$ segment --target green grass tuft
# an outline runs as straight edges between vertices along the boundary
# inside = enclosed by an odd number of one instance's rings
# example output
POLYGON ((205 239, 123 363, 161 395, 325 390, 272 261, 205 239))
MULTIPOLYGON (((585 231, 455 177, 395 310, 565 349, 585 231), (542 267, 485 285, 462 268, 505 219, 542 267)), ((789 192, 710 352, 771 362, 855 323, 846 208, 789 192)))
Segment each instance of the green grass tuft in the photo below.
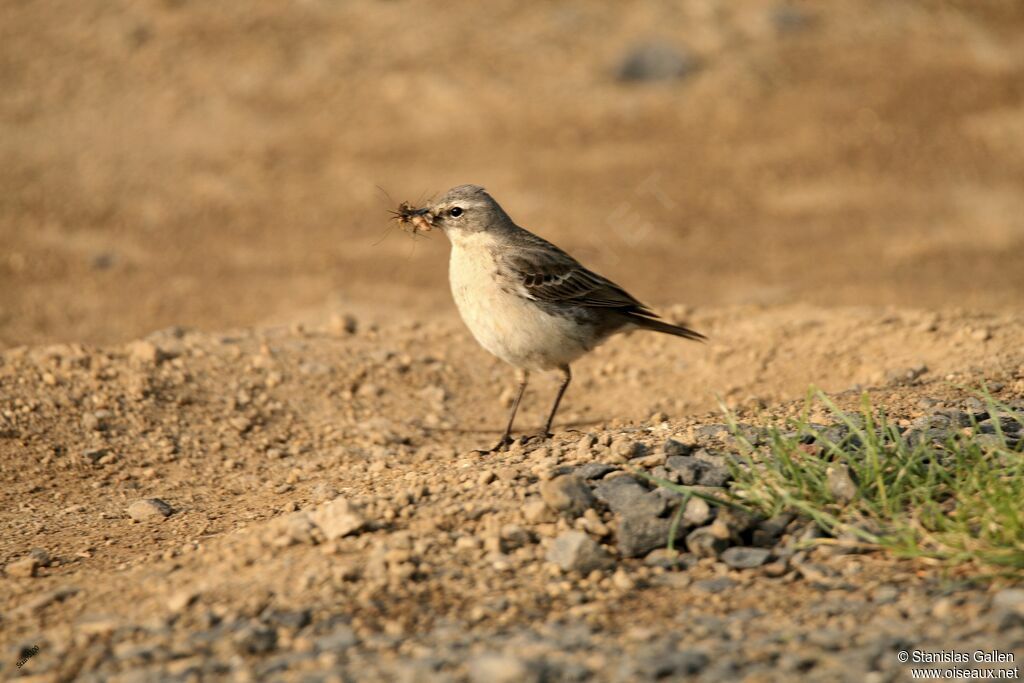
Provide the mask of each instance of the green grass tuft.
MULTIPOLYGON (((1013 442, 994 419, 994 433, 983 434, 976 423, 950 430, 949 437, 937 442, 930 438, 908 439, 882 411, 872 406, 865 395, 860 412, 848 415, 837 408, 822 392, 813 392, 801 417, 781 427, 768 427, 754 444, 740 429, 731 413, 726 414, 741 452, 733 467, 734 480, 726 495, 712 496, 659 479, 657 483, 685 495, 699 495, 717 505, 739 506, 767 517, 791 511, 815 521, 829 535, 856 539, 906 557, 930 557, 952 566, 970 563, 987 572, 1018 575, 1024 572, 1024 459, 1020 443, 1013 442), (817 404, 825 406, 846 430, 811 424, 808 415, 817 404)), ((989 414, 1024 424, 1024 415, 984 394, 989 414)))

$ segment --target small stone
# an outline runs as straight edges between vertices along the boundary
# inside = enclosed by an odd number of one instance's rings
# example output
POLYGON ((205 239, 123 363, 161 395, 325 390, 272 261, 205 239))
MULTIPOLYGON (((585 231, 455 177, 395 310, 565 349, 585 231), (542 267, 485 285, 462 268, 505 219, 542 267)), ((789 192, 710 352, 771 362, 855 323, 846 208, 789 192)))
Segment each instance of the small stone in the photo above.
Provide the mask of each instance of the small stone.
POLYGON ((356 334, 358 327, 358 321, 355 316, 348 314, 340 315, 335 313, 331 315, 328 324, 328 332, 337 336, 343 336, 356 334))
POLYGON ((82 416, 81 423, 83 428, 87 431, 95 432, 104 430, 106 426, 104 422, 97 413, 86 413, 82 416))
POLYGON ((131 358, 145 364, 156 364, 163 360, 163 355, 159 347, 151 341, 139 340, 128 344, 128 351, 131 358))
POLYGON ((128 515, 134 520, 138 522, 157 521, 162 521, 174 512, 173 508, 163 500, 156 498, 138 500, 129 505, 127 509, 128 515))
POLYGON ((555 539, 548 550, 546 557, 547 561, 557 564, 563 571, 574 571, 584 574, 588 574, 592 571, 606 568, 612 564, 612 559, 605 550, 585 533, 578 531, 568 531, 561 534, 555 539))
POLYGON ((468 662, 469 680, 473 683, 540 683, 543 677, 543 669, 536 663, 508 654, 486 654, 473 658, 468 662))
POLYGON ((758 567, 764 564, 772 552, 766 548, 742 547, 737 546, 729 548, 722 552, 720 556, 720 560, 732 568, 737 569, 749 569, 758 567))
POLYGON ((693 650, 682 650, 653 656, 640 661, 638 667, 638 672, 642 672, 641 680, 670 680, 674 681, 686 679, 697 676, 707 667, 711 660, 704 652, 693 650))
POLYGON ((533 499, 524 503, 522 507, 524 519, 528 522, 536 524, 541 523, 546 523, 555 521, 555 517, 551 510, 543 500, 537 499, 533 499))
POLYGON ((617 76, 620 81, 633 82, 683 79, 693 73, 700 67, 700 62, 692 55, 674 46, 658 42, 649 42, 634 46, 622 59, 617 70, 617 76))
POLYGON ((687 500, 682 517, 682 522, 689 527, 699 527, 708 523, 711 519, 713 515, 711 507, 708 502, 703 499, 695 497, 692 497, 687 500))
POLYGON ((999 591, 992 597, 992 610, 997 617, 999 628, 1005 630, 1017 626, 1024 626, 1024 589, 1018 588, 1007 588, 999 591))
POLYGON ((584 459, 591 457, 592 453, 592 449, 596 441, 595 437, 591 434, 586 434, 579 439, 576 446, 576 453, 579 458, 584 459))
POLYGON ((992 337, 992 332, 988 327, 983 327, 973 331, 970 337, 974 340, 984 342, 990 340, 992 337))
POLYGON ((347 499, 339 497, 328 503, 322 505, 310 514, 311 521, 322 530, 327 540, 334 540, 358 532, 366 526, 367 522, 359 510, 352 505, 347 499))
POLYGON ((665 569, 681 569, 686 568, 693 563, 695 559, 692 555, 680 553, 678 550, 670 550, 667 548, 656 548, 647 554, 644 559, 644 563, 649 566, 661 567, 665 569))
POLYGON ((616 438, 611 445, 611 454, 621 461, 639 457, 644 455, 646 451, 646 447, 642 443, 625 438, 616 438))
POLYGON ((717 558, 729 545, 729 536, 724 534, 714 525, 696 528, 686 536, 686 545, 690 552, 699 557, 706 557, 717 558))
POLYGON ((843 464, 835 464, 827 467, 826 472, 826 482, 829 492, 837 502, 844 505, 849 503, 857 497, 858 490, 856 485, 847 466, 843 464))
POLYGON ((607 474, 617 470, 617 467, 603 463, 593 462, 582 465, 575 470, 574 474, 585 480, 601 479, 607 474))
POLYGON ((612 582, 615 587, 621 590, 626 591, 633 590, 637 586, 635 582, 623 568, 619 568, 614 573, 612 577, 612 582))
POLYGON ((39 548, 35 548, 29 551, 29 556, 35 558, 41 567, 46 567, 50 565, 52 561, 51 555, 45 549, 39 548))
MULTIPOLYGON (((671 519, 653 517, 646 515, 625 515, 620 519, 616 535, 617 547, 621 556, 626 557, 639 557, 658 547, 667 547, 672 523, 671 519)), ((677 540, 682 537, 686 527, 679 523, 676 528, 677 540)))
POLYGON ((263 654, 271 651, 277 646, 277 634, 275 629, 262 625, 257 626, 246 626, 236 632, 233 639, 236 649, 242 654, 263 654))
POLYGON ((175 614, 182 612, 190 606, 198 598, 198 594, 191 590, 186 589, 177 592, 171 595, 167 602, 167 606, 170 611, 175 614))
POLYGON ((737 585, 736 581, 728 577, 717 577, 719 578, 705 579, 694 582, 692 588, 700 592, 715 594, 720 593, 730 589, 737 585))
POLYGON ((664 443, 662 449, 666 457, 679 456, 687 456, 692 454, 694 447, 671 438, 668 438, 664 443))
POLYGON ((314 643, 315 651, 322 652, 341 653, 350 648, 358 644, 359 640, 354 630, 350 626, 342 624, 336 627, 329 633, 316 639, 314 643))
POLYGON ((635 479, 629 476, 619 476, 614 478, 603 480, 598 484, 594 491, 594 495, 608 506, 612 511, 622 515, 650 516, 655 517, 662 515, 667 508, 667 500, 649 491, 635 479))
POLYGON ((30 578, 35 576, 40 562, 35 558, 30 555, 8 563, 5 567, 5 572, 9 577, 26 578, 30 578))
POLYGON ((594 505, 595 499, 590 489, 578 475, 562 475, 541 483, 540 488, 541 497, 551 510, 564 514, 570 517, 577 517, 594 505))

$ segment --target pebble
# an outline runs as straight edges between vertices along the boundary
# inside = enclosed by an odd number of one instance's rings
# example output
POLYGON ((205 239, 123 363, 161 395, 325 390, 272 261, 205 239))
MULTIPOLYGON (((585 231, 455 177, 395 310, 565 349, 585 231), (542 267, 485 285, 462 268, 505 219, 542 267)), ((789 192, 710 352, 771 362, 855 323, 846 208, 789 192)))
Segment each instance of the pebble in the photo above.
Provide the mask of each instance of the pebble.
POLYGON ((695 581, 691 586, 696 590, 700 592, 714 594, 720 593, 730 589, 737 585, 736 581, 728 577, 717 577, 719 578, 706 579, 695 581))
POLYGON ((557 564, 563 571, 574 571, 584 574, 588 574, 592 571, 607 568, 612 564, 612 559, 608 553, 585 533, 578 531, 567 531, 559 535, 552 543, 546 555, 547 561, 557 564))
POLYGON ((614 573, 612 577, 612 582, 615 587, 621 590, 626 591, 633 590, 636 586, 635 582, 623 568, 619 568, 614 573))
POLYGON ((543 679, 543 669, 535 663, 509 654, 486 654, 473 658, 468 662, 469 680, 473 683, 540 683, 543 679))
POLYGON ((699 557, 708 557, 717 558, 729 545, 729 537, 720 532, 718 527, 711 525, 695 529, 686 536, 686 545, 690 552, 699 557))
POLYGON ((758 567, 764 564, 770 556, 771 551, 765 548, 747 547, 735 546, 727 549, 722 552, 719 559, 732 568, 737 569, 749 569, 758 567))
POLYGON ((555 517, 548 505, 542 499, 532 499, 524 503, 522 507, 523 516, 526 521, 534 524, 547 523, 555 521, 555 517))
POLYGON ((346 499, 339 497, 329 503, 322 505, 310 514, 310 518, 314 524, 322 530, 327 540, 332 540, 356 533, 364 528, 367 523, 361 512, 346 499))
POLYGON ((691 455, 694 449, 692 445, 685 444, 672 438, 667 438, 662 447, 663 452, 667 457, 680 456, 686 456, 691 455))
POLYGON ((829 493, 839 503, 844 505, 849 503, 857 497, 858 491, 857 487, 851 475, 849 468, 843 464, 835 464, 827 467, 826 472, 826 482, 829 493))
POLYGON ((129 354, 131 358, 142 363, 154 365, 159 363, 164 357, 159 347, 151 341, 139 340, 129 344, 127 348, 129 354))
POLYGON ((617 79, 626 82, 636 82, 683 79, 699 69, 701 62, 688 52, 669 44, 658 42, 646 42, 633 47, 622 58, 617 69, 617 79))
POLYGON ((639 457, 645 454, 646 448, 642 443, 626 438, 619 438, 614 439, 609 449, 616 462, 625 462, 633 458, 639 457))
POLYGON ((992 609, 996 616, 1001 630, 1005 630, 1017 626, 1024 626, 1024 589, 1018 588, 1007 588, 999 591, 992 597, 992 609))
POLYGON ((690 527, 697 527, 702 526, 709 522, 713 516, 713 512, 709 503, 702 498, 692 497, 687 500, 682 517, 682 523, 690 527))
POLYGON ((620 476, 601 481, 594 490, 594 494, 598 499, 607 504, 612 511, 622 515, 650 516, 655 517, 664 513, 668 504, 666 499, 649 491, 635 479, 629 476, 620 476))
POLYGON ((617 468, 609 464, 596 462, 590 462, 579 467, 575 470, 575 474, 585 480, 600 479, 609 473, 617 470, 617 468))
POLYGON ((8 563, 4 569, 6 574, 11 577, 26 578, 34 577, 39 567, 39 561, 34 557, 30 555, 8 563))
MULTIPOLYGON (((665 467, 678 475, 681 483, 688 486, 695 485, 714 487, 722 487, 728 482, 731 476, 727 467, 722 463, 708 459, 716 457, 711 455, 703 458, 696 455, 677 455, 666 458, 665 467)), ((705 450, 698 453, 706 453, 705 450)))
MULTIPOLYGON (((640 515, 629 514, 620 518, 616 535, 617 548, 623 557, 637 557, 645 555, 656 548, 667 546, 672 523, 671 519, 640 515)), ((685 531, 685 527, 681 524, 676 526, 677 540, 685 531)))
POLYGON ((578 475, 562 475, 540 483, 540 492, 543 500, 551 510, 564 514, 570 517, 577 517, 593 506, 596 501, 590 489, 578 475))
POLYGON ((155 521, 162 521, 174 512, 173 508, 166 502, 158 498, 151 498, 138 500, 129 505, 127 509, 128 515, 134 520, 138 522, 155 521))
POLYGON ((198 594, 194 591, 186 589, 175 592, 167 601, 167 606, 170 612, 176 614, 182 612, 198 599, 198 594))

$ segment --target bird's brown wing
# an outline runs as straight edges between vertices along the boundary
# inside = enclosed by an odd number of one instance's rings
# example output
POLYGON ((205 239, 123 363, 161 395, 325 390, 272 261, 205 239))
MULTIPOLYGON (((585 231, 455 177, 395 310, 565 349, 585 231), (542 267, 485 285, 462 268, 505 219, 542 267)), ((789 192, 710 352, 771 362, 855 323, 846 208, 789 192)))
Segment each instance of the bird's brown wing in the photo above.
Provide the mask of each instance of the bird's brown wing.
POLYGON ((621 309, 625 312, 646 316, 657 317, 634 297, 610 280, 587 269, 574 259, 552 245, 546 245, 541 249, 519 249, 502 255, 499 260, 503 276, 512 282, 520 295, 536 301, 562 305, 621 309))
POLYGON ((557 247, 531 233, 523 231, 515 235, 514 247, 498 256, 499 276, 515 294, 542 304, 565 309, 580 308, 600 309, 611 313, 604 320, 618 320, 656 331, 698 341, 706 339, 703 335, 687 327, 663 322, 656 314, 614 282, 591 271, 557 247))

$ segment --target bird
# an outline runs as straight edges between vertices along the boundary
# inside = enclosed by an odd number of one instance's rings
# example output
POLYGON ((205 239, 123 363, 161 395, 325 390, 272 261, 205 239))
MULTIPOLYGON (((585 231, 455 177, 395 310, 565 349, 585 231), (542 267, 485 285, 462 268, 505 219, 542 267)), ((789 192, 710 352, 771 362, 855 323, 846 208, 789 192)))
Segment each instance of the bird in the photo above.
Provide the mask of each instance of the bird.
POLYGON ((481 185, 458 185, 420 209, 404 202, 394 214, 401 223, 411 225, 414 233, 440 229, 450 241, 449 282, 453 298, 464 324, 482 347, 517 370, 518 388, 504 432, 495 447, 479 450, 486 454, 506 450, 511 444, 515 419, 532 371, 559 371, 562 379, 544 427, 536 437, 543 440, 552 437, 551 428, 561 401, 572 379, 570 364, 616 333, 632 329, 650 330, 700 342, 707 338, 691 328, 662 321, 659 316, 616 283, 588 269, 562 249, 516 224, 499 204, 481 185))

